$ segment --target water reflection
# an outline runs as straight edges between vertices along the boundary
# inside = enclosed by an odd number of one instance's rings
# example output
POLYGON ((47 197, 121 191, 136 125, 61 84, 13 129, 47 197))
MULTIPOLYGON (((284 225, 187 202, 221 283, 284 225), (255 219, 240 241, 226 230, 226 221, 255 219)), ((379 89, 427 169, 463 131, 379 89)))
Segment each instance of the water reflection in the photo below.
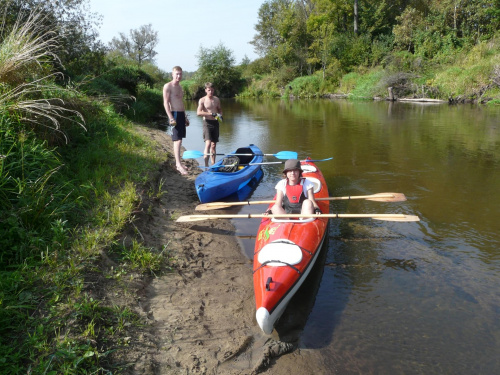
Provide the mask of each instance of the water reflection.
MULTIPOLYGON (((388 203, 357 201, 331 203, 331 212, 362 213, 406 213, 420 216, 420 223, 383 222, 371 220, 331 220, 328 245, 323 273, 313 306, 303 326, 298 325, 300 347, 321 351, 326 369, 338 373, 460 374, 500 372, 500 292, 500 234, 500 108, 470 106, 426 105, 413 103, 360 102, 317 100, 286 101, 274 100, 223 100, 224 118, 218 150, 228 151, 255 142, 266 154, 286 150, 298 151, 300 158, 310 156, 316 159, 334 156, 334 160, 320 165, 332 196, 362 195, 386 192, 402 192, 409 198, 406 202, 388 203)), ((249 199, 269 199, 280 176, 281 165, 264 166, 264 176, 249 199)), ((203 150, 200 121, 188 129, 187 148, 203 150)), ((235 223, 238 236, 254 236, 258 227, 258 220, 235 223)), ((247 256, 252 254, 254 239, 241 238, 247 256)), ((248 206, 237 209, 246 213, 262 212, 263 207, 248 206)))

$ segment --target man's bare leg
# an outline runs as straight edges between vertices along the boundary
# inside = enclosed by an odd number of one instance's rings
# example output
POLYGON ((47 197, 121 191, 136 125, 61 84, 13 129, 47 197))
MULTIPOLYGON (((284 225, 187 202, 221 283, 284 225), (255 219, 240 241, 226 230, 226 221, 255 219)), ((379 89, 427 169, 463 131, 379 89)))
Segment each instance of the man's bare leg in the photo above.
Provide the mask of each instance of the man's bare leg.
POLYGON ((216 144, 215 142, 211 142, 210 145, 210 153, 212 154, 211 157, 211 161, 212 165, 214 165, 216 160, 216 144))
POLYGON ((179 172, 184 175, 188 174, 187 173, 187 171, 185 168, 181 163, 180 152, 182 144, 182 140, 176 140, 178 141, 173 141, 174 149, 174 155, 176 163, 176 167, 179 172))
POLYGON ((205 167, 207 167, 209 166, 209 162, 210 156, 207 154, 210 154, 211 150, 210 149, 211 141, 207 140, 206 142, 205 140, 204 157, 205 167))

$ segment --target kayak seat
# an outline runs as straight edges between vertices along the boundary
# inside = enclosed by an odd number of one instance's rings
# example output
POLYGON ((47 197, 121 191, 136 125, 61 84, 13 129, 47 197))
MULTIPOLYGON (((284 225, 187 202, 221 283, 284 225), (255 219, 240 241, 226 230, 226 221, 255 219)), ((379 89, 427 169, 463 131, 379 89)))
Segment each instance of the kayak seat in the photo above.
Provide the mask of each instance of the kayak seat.
POLYGON ((239 148, 233 153, 238 154, 251 154, 249 155, 240 155, 238 156, 240 160, 240 164, 246 164, 251 163, 254 157, 254 153, 252 149, 248 147, 243 147, 239 148))
POLYGON ((266 263, 267 266, 277 266, 275 267, 294 265, 300 263, 302 259, 302 252, 299 246, 290 241, 286 240, 278 240, 270 243, 264 246, 260 251, 258 255, 258 261, 262 264, 266 263))

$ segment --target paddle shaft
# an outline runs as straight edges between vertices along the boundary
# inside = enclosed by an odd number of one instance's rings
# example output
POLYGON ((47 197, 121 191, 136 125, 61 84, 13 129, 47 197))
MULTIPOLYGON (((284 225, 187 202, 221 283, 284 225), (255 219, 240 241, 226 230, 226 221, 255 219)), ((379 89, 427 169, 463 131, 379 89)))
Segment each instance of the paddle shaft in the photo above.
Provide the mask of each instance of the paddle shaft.
MULTIPOLYGON (((254 163, 250 163, 247 165, 254 165, 273 164, 283 164, 286 162, 282 161, 275 161, 277 162, 272 162, 254 163)), ((305 159, 300 161, 309 162, 319 162, 331 160, 334 158, 332 157, 324 159, 322 159, 311 160, 305 159)), ((240 165, 242 165, 241 163, 240 165)))
MULTIPOLYGON (((392 202, 405 201, 406 197, 401 193, 379 193, 371 195, 351 196, 333 197, 317 198, 314 200, 319 201, 347 200, 355 199, 363 199, 379 201, 386 202, 392 202)), ((212 202, 198 205, 195 210, 206 210, 223 208, 227 208, 233 206, 253 205, 260 204, 270 204, 276 202, 273 200, 264 200, 260 201, 253 201, 231 202, 212 202)))
POLYGON ((214 155, 218 155, 223 156, 221 155, 232 156, 274 156, 278 154, 263 154, 241 153, 233 153, 225 154, 221 153, 217 153, 215 154, 204 154, 202 155, 209 156, 214 155))
POLYGON ((221 165, 214 165, 206 167, 204 166, 199 166, 199 168, 204 169, 216 169, 224 167, 236 166, 234 165, 243 166, 261 165, 276 164, 282 164, 282 162, 260 162, 262 163, 257 163, 239 164, 235 163, 231 164, 221 165))
POLYGON ((232 214, 210 215, 188 215, 179 217, 176 221, 181 222, 200 221, 210 219, 238 219, 261 218, 275 218, 279 219, 302 218, 369 218, 381 220, 396 221, 417 221, 421 220, 417 216, 401 214, 341 214, 335 213, 333 214, 276 214, 272 215, 262 214, 238 214, 230 215, 232 214))
MULTIPOLYGON (((255 165, 261 165, 278 164, 282 164, 286 163, 282 161, 277 161, 275 162, 265 162, 257 163, 239 164, 240 166, 255 165)), ((300 161, 309 162, 319 162, 331 160, 334 158, 332 157, 323 159, 310 160, 306 159, 300 161)), ((199 168, 206 169, 216 169, 224 166, 228 166, 228 165, 212 165, 214 166, 206 167, 201 167, 199 168)), ((235 164, 230 164, 229 166, 234 165, 237 165, 235 164)))
POLYGON ((204 156, 213 156, 217 155, 224 156, 222 155, 231 156, 274 156, 280 159, 293 159, 297 158, 297 152, 291 151, 281 151, 277 153, 236 153, 205 153, 198 151, 188 150, 183 153, 183 159, 198 158, 204 156))

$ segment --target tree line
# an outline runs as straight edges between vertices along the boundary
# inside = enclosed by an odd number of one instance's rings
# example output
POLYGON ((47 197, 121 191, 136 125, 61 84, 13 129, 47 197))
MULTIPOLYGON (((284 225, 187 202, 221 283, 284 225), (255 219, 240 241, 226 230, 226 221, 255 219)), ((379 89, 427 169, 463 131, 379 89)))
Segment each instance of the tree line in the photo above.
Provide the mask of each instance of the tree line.
POLYGON ((393 52, 406 52, 430 60, 493 38, 500 26, 500 0, 400 0, 379 2, 356 0, 267 0, 259 9, 257 23, 255 27, 257 33, 251 42, 267 66, 272 70, 280 69, 284 66, 290 67, 299 75, 308 75, 320 69, 325 77, 333 75, 337 69, 348 72, 359 66, 368 66, 382 63, 393 52))

